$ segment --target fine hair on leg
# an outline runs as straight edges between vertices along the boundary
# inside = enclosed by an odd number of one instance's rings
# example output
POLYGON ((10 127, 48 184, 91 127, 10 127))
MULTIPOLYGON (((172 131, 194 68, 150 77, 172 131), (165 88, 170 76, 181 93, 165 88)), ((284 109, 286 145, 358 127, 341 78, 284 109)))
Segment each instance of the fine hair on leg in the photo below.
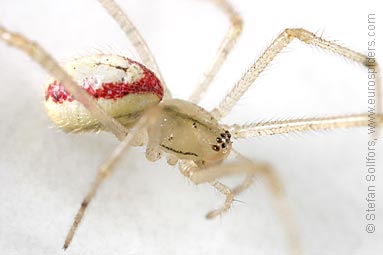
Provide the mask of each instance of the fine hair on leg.
POLYGON ((101 124, 105 126, 107 130, 113 133, 119 140, 123 140, 127 133, 127 129, 111 116, 107 115, 103 109, 98 104, 89 94, 85 92, 83 88, 77 84, 57 62, 41 47, 36 43, 19 34, 14 33, 5 29, 4 27, 0 26, 0 40, 4 41, 9 45, 19 49, 26 53, 33 60, 46 70, 51 75, 57 79, 74 98, 86 107, 93 116, 99 120, 101 124))
POLYGON ((134 141, 136 135, 140 133, 142 129, 146 128, 151 125, 152 121, 150 120, 153 119, 158 115, 159 107, 154 107, 146 111, 146 112, 130 131, 124 140, 123 139, 111 154, 104 162, 99 168, 95 179, 90 189, 84 199, 76 215, 72 225, 66 237, 65 242, 63 248, 66 249, 68 248, 79 225, 89 204, 96 193, 98 189, 104 180, 112 173, 120 159, 122 155, 126 153, 134 141))
POLYGON ((197 85, 188 100, 197 104, 201 99, 207 90, 209 86, 221 68, 227 57, 235 45, 237 40, 241 33, 243 28, 243 24, 242 20, 240 16, 235 10, 229 2, 225 0, 212 0, 217 7, 228 17, 230 21, 230 25, 210 65, 207 69, 203 74, 197 85))
POLYGON ((330 41, 325 40, 311 32, 301 28, 293 28, 289 29, 285 29, 268 47, 248 70, 244 74, 220 103, 218 107, 212 110, 212 113, 218 120, 225 116, 230 112, 237 102, 265 69, 282 50, 295 39, 297 39, 307 44, 316 46, 322 49, 336 54, 352 61, 363 65, 369 69, 374 69, 374 75, 376 87, 375 102, 376 113, 380 114, 382 110, 381 97, 381 83, 379 67, 376 62, 371 63, 370 58, 364 55, 330 41))
POLYGON ((166 99, 171 98, 171 94, 167 87, 159 67, 156 61, 154 56, 151 51, 144 39, 137 29, 128 17, 118 4, 113 0, 98 0, 103 7, 107 12, 117 23, 126 35, 138 54, 143 64, 156 73, 159 78, 164 89, 164 98, 166 99))
MULTIPOLYGON (((190 161, 180 161, 180 171, 186 176, 195 184, 208 183, 214 187, 220 192, 226 196, 224 204, 221 208, 212 211, 207 214, 207 218, 213 218, 229 210, 234 199, 234 194, 232 190, 225 185, 217 181, 217 179, 222 177, 244 173, 253 176, 261 176, 265 178, 267 187, 269 187, 273 199, 273 203, 277 211, 285 232, 286 239, 293 255, 302 254, 302 249, 299 237, 297 224, 296 224, 284 192, 282 183, 277 174, 271 167, 265 164, 254 163, 236 152, 238 155, 239 161, 205 168, 200 168, 198 167, 190 161)), ((238 188, 239 191, 242 188, 238 188)))
MULTIPOLYGON (((362 115, 352 115, 328 117, 316 118, 309 118, 305 119, 303 118, 280 121, 275 121, 254 123, 243 125, 239 125, 235 124, 227 127, 230 130, 234 138, 245 138, 258 136, 275 135, 296 132, 300 132, 320 130, 327 130, 341 128, 346 128, 366 126, 383 126, 383 115, 373 116, 375 115, 360 114, 362 115)), ((371 129, 372 132, 375 132, 375 129, 371 129)))

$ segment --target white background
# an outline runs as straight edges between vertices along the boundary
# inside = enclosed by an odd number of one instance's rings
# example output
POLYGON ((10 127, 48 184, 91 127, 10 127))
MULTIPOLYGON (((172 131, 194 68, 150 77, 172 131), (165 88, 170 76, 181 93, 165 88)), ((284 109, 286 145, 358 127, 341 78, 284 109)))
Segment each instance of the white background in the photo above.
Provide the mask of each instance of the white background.
MULTIPOLYGON (((255 185, 238 199, 229 213, 218 219, 207 221, 204 217, 205 213, 222 203, 223 197, 207 185, 194 186, 184 179, 175 167, 169 167, 163 160, 152 164, 144 158, 144 148, 134 148, 124 159, 118 170, 102 187, 91 204, 67 254, 289 254, 279 220, 270 202, 271 197, 262 179, 258 179, 255 185)), ((21 53, 0 43, 0 142, 0 254, 64 254, 61 248, 74 216, 95 174, 97 168, 117 144, 116 138, 108 134, 68 135, 53 127, 45 113, 43 103, 43 85, 48 76, 42 69, 21 53)), ((274 166, 284 182, 287 196, 298 223, 305 254, 377 254, 383 247, 378 241, 383 239, 382 201, 376 201, 381 216, 375 222, 376 234, 366 234, 364 217, 366 189, 364 159, 366 153, 368 136, 365 128, 267 137, 236 142, 233 146, 251 159, 268 162, 274 166)), ((245 96, 224 123, 246 123, 263 120, 299 117, 327 116, 344 113, 361 113, 366 111, 366 71, 358 65, 295 41, 278 57, 245 96)), ((245 70, 268 44, 286 27, 303 27, 358 51, 367 52, 367 13, 377 12, 377 34, 381 33, 383 25, 376 1, 353 3, 349 1, 267 1, 233 0, 233 4, 242 15, 245 25, 243 34, 202 104, 207 109, 214 107, 245 70)), ((228 25, 227 19, 206 0, 120 0, 119 2, 143 34, 157 59, 168 85, 176 98, 186 99, 212 57, 228 25)), ((52 1, 46 0, 24 1, 0 0, 0 23, 37 41, 60 61, 99 49, 121 51, 134 58, 129 42, 113 21, 95 1, 52 1)), ((377 46, 382 61, 382 33, 375 39, 381 44, 377 46)), ((381 198, 383 184, 381 172, 377 185, 381 198)), ((380 140, 378 159, 382 160, 383 145, 380 140)))

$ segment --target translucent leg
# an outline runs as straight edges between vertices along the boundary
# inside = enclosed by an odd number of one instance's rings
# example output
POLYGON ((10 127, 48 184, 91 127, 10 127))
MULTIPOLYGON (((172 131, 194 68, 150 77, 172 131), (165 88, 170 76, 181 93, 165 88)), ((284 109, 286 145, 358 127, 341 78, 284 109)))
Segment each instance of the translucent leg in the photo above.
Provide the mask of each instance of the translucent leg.
POLYGON ((301 245, 299 240, 297 227, 292 215, 291 210, 286 199, 282 183, 274 170, 267 165, 254 163, 240 155, 241 161, 202 169, 193 164, 189 161, 183 162, 180 165, 181 172, 190 179, 193 183, 197 184, 209 182, 212 185, 220 192, 226 195, 226 199, 224 205, 219 209, 212 211, 207 214, 207 218, 212 218, 225 212, 230 208, 234 195, 233 191, 224 185, 215 180, 225 176, 243 173, 250 175, 261 175, 264 177, 273 197, 273 201, 278 213, 284 228, 286 236, 293 254, 302 254, 301 245))
POLYGON ((105 9, 110 15, 118 24, 125 33, 132 44, 135 48, 143 64, 156 73, 162 84, 164 88, 165 92, 164 98, 167 99, 171 98, 171 94, 166 85, 157 63, 152 53, 141 35, 133 24, 117 3, 113 0, 98 0, 105 9))
POLYGON ((223 184, 217 181, 210 181, 209 184, 213 186, 216 190, 223 194, 226 198, 224 204, 221 208, 214 210, 208 213, 206 216, 207 219, 211 219, 228 211, 231 207, 232 203, 234 199, 234 194, 232 190, 230 188, 223 184))
POLYGON ((151 125, 155 116, 159 116, 155 113, 156 109, 152 109, 147 112, 131 130, 124 140, 119 144, 107 160, 103 163, 99 169, 95 180, 87 194, 84 199, 76 215, 73 223, 67 235, 63 248, 67 249, 70 244, 77 229, 79 224, 83 217, 86 209, 102 183, 114 170, 116 165, 120 159, 123 154, 126 153, 134 141, 136 135, 140 133, 146 127, 151 125))
POLYGON ((229 210, 234 199, 234 194, 230 188, 223 184, 215 180, 217 178, 206 179, 202 182, 198 182, 193 178, 197 173, 209 171, 214 168, 223 169, 221 168, 227 167, 226 165, 214 167, 204 168, 199 168, 193 161, 189 160, 179 160, 179 166, 181 173, 192 181, 193 183, 198 184, 203 182, 207 182, 215 188, 219 192, 226 196, 226 199, 223 206, 216 210, 209 212, 206 216, 209 220, 228 211, 229 210))
POLYGON ((235 196, 241 193, 247 189, 253 184, 255 175, 254 173, 247 173, 243 182, 239 185, 233 188, 232 190, 235 196))
POLYGON ((273 135, 294 132, 299 132, 330 129, 343 128, 347 128, 363 126, 369 126, 369 135, 374 135, 374 132, 377 132, 376 126, 383 126, 383 115, 366 114, 364 115, 356 115, 320 118, 300 119, 296 119, 284 121, 276 121, 260 123, 253 123, 245 125, 233 125, 228 127, 234 138, 244 138, 258 136, 273 135))
POLYGON ((19 49, 23 51, 27 54, 37 63, 41 66, 56 79, 60 81, 68 92, 88 109, 92 115, 96 118, 105 126, 107 130, 111 131, 119 140, 123 140, 127 134, 128 130, 117 121, 105 113, 104 111, 91 96, 86 93, 62 68, 46 51, 37 44, 20 35, 7 30, 4 27, 0 26, 0 40, 2 40, 9 45, 19 49))
POLYGON ((226 59, 228 55, 233 48, 238 38, 242 31, 242 20, 240 16, 228 2, 224 0, 214 0, 214 3, 229 17, 231 24, 227 31, 225 36, 221 43, 211 64, 208 68, 204 73, 194 91, 188 100, 197 104, 205 93, 226 59))
POLYGON ((375 104, 377 113, 382 113, 381 94, 381 84, 379 67, 377 63, 366 56, 334 43, 330 41, 327 41, 306 30, 299 28, 295 28, 293 29, 285 29, 271 44, 256 61, 245 73, 220 103, 218 107, 212 110, 212 114, 218 119, 222 118, 228 114, 237 102, 248 89, 276 56, 290 43, 295 39, 298 39, 303 42, 323 49, 368 67, 369 71, 374 72, 376 93, 375 95, 376 99, 375 104))

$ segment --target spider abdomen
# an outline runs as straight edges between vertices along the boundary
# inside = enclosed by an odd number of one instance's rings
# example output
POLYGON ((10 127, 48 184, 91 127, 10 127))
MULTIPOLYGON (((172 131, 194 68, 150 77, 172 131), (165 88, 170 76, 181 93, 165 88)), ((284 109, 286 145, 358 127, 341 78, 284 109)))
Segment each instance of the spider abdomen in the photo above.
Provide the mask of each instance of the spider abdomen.
MULTIPOLYGON (((162 100, 163 94, 163 88, 159 80, 154 73, 141 64, 127 58, 115 55, 99 55, 82 57, 74 60, 65 65, 65 69, 80 86, 96 99, 103 109, 111 116, 117 119, 124 125, 129 126, 134 123, 140 115, 149 105, 156 104, 162 100)), ((54 124, 66 131, 71 132, 94 131, 103 129, 100 123, 79 103, 67 92, 59 81, 51 79, 46 86, 45 95, 45 104, 47 112, 54 124)))

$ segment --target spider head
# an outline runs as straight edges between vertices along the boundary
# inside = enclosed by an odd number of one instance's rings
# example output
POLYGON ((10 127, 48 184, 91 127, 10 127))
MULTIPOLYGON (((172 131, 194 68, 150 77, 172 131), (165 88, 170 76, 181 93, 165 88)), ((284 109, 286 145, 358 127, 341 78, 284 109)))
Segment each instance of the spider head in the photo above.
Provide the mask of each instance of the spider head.
POLYGON ((180 159, 189 159, 194 161, 198 164, 205 165, 212 165, 221 162, 230 154, 232 142, 230 133, 222 127, 212 115, 202 108, 190 102, 176 99, 164 101, 163 108, 163 117, 159 126, 161 129, 161 142, 160 146, 169 153, 175 154, 180 159))

